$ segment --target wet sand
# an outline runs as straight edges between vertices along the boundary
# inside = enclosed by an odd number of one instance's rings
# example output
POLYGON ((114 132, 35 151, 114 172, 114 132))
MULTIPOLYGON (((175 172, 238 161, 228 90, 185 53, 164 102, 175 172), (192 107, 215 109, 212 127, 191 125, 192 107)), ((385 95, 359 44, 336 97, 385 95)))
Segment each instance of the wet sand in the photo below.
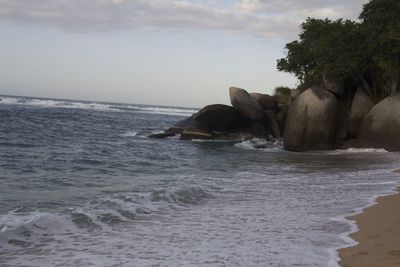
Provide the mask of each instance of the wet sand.
MULTIPOLYGON (((400 194, 394 195, 383 197, 377 199, 378 204, 364 210, 364 213, 354 216, 348 218, 356 221, 359 229, 359 231, 351 235, 352 238, 360 243, 356 246, 339 250, 340 257, 342 260, 339 264, 343 267, 400 267, 400 194)), ((394 171, 400 174, 400 170, 394 171)))

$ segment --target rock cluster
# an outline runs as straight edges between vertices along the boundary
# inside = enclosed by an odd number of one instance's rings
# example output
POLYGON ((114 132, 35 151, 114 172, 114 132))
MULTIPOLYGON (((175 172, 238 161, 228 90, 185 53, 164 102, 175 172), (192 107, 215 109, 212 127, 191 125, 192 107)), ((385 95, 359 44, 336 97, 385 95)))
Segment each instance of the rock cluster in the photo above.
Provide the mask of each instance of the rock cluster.
POLYGON ((261 138, 281 138, 289 102, 286 100, 279 99, 277 95, 271 96, 266 94, 254 93, 249 94, 246 90, 232 86, 229 90, 230 99, 232 106, 229 106, 220 104, 208 105, 190 117, 181 121, 163 133, 151 135, 152 138, 161 138, 179 135, 181 140, 204 139, 227 139, 231 140, 256 137, 261 138))
POLYGON ((370 97, 364 88, 360 87, 356 90, 354 94, 349 96, 344 96, 343 89, 334 89, 343 87, 340 83, 326 82, 323 82, 331 87, 315 86, 310 88, 298 95, 290 106, 287 118, 283 141, 286 150, 293 151, 326 150, 351 147, 383 148, 390 151, 400 151, 400 95, 387 97, 375 105, 370 97))
POLYGON ((149 136, 153 138, 161 138, 179 135, 181 140, 204 139, 226 139, 230 140, 251 138, 256 137, 269 139, 283 137, 284 149, 292 151, 329 150, 338 148, 355 147, 365 147, 382 148, 392 151, 400 151, 400 95, 390 96, 375 105, 367 91, 361 87, 355 90, 346 90, 342 80, 325 77, 321 86, 313 86, 303 91, 292 89, 289 96, 277 93, 273 96, 257 93, 249 93, 243 89, 235 87, 229 88, 230 99, 232 106, 218 104, 206 106, 190 117, 181 121, 163 133, 149 136))

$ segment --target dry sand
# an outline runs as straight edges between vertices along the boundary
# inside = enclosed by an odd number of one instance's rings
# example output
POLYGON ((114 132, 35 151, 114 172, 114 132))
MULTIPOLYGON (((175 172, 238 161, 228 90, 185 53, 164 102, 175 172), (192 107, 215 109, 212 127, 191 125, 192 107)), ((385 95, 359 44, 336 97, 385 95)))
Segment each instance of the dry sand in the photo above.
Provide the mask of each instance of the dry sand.
MULTIPOLYGON (((378 204, 364 210, 364 213, 348 218, 356 221, 359 229, 359 231, 350 236, 360 243, 356 246, 340 250, 339 253, 342 260, 339 264, 343 267, 400 267, 400 194, 383 197, 377 199, 378 204)), ((394 172, 400 173, 400 169, 394 172)))

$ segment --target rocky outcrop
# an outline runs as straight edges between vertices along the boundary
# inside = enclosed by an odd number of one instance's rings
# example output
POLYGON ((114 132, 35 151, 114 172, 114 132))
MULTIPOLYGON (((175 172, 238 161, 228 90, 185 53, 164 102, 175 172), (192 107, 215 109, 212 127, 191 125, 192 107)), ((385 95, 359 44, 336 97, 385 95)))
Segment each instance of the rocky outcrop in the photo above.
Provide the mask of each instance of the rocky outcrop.
POLYGON ((323 88, 315 86, 301 93, 291 105, 288 112, 284 136, 284 145, 285 149, 293 151, 320 150, 326 150, 333 149, 335 140, 335 136, 337 121, 338 104, 335 96, 323 88))
POLYGON ((246 90, 240 88, 234 87, 230 87, 232 88, 229 88, 230 99, 232 106, 236 109, 244 116, 256 122, 262 122, 264 119, 264 111, 263 109, 257 101, 250 96, 246 90))
POLYGON ((369 113, 365 117, 361 125, 360 132, 360 142, 361 146, 366 147, 383 148, 389 151, 400 151, 400 96, 398 93, 397 95, 385 98, 371 109, 369 113))
POLYGON ((180 121, 169 129, 162 133, 155 134, 148 136, 151 138, 161 138, 170 137, 176 135, 180 135, 180 139, 184 140, 199 139, 212 139, 225 137, 230 139, 234 139, 238 136, 247 131, 249 132, 253 131, 253 123, 234 108, 230 106, 219 104, 208 105, 188 118, 180 121))
POLYGON ((372 108, 373 108, 374 104, 370 97, 364 89, 360 87, 361 88, 358 88, 354 97, 352 103, 349 122, 349 132, 355 137, 359 135, 359 130, 362 122, 365 117, 372 108))
POLYGON ((268 110, 277 111, 277 104, 273 97, 267 94, 254 93, 250 93, 250 96, 257 101, 264 110, 268 110))
POLYGON ((242 115, 237 110, 230 106, 219 104, 211 105, 205 107, 198 112, 195 120, 200 128, 206 129, 212 131, 223 131, 228 132, 242 130, 250 126, 250 121, 242 115))
POLYGON ((200 140, 206 140, 213 139, 213 135, 212 133, 201 129, 196 128, 194 129, 186 129, 182 132, 180 136, 180 140, 191 140, 195 139, 200 140))

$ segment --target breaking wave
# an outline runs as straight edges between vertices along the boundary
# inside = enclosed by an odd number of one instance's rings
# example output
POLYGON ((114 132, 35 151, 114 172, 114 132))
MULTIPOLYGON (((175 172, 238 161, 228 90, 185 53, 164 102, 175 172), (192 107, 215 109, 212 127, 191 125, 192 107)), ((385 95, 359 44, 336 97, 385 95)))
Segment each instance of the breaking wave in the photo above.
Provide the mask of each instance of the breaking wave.
POLYGON ((187 209, 191 206, 200 204, 208 198, 212 198, 212 194, 199 187, 183 187, 172 191, 162 190, 157 190, 150 192, 134 193, 130 192, 126 193, 117 193, 90 203, 82 207, 74 208, 68 208, 64 212, 56 213, 43 212, 39 211, 29 212, 25 212, 17 210, 10 211, 5 215, 0 217, 0 246, 8 247, 12 246, 23 247, 28 247, 34 244, 35 240, 35 236, 44 236, 55 235, 55 236, 76 234, 78 233, 98 231, 104 229, 108 229, 114 225, 129 222, 141 217, 154 215, 159 216, 172 216, 177 210, 187 209))
POLYGON ((177 116, 188 117, 199 110, 187 108, 167 107, 144 106, 124 104, 106 103, 93 102, 81 101, 65 100, 45 99, 34 98, 14 97, 0 97, 0 104, 13 105, 21 105, 42 107, 51 108, 63 108, 78 109, 99 111, 110 112, 129 112, 164 115, 177 116))
POLYGON ((235 146, 243 149, 254 150, 262 150, 270 152, 282 152, 283 150, 283 144, 282 140, 278 140, 270 141, 264 139, 258 138, 255 138, 248 140, 235 144, 235 146))

